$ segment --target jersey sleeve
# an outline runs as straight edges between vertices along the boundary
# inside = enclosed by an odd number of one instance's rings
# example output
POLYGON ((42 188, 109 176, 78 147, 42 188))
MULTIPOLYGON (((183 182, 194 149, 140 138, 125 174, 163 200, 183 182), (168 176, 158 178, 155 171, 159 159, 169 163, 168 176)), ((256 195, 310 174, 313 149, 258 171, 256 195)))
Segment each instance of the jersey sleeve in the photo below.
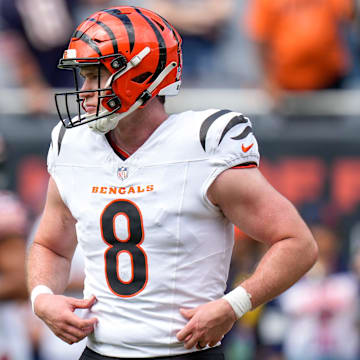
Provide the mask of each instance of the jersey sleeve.
POLYGON ((51 135, 51 141, 48 152, 47 161, 47 168, 49 173, 56 184, 60 193, 62 199, 66 205, 68 205, 67 201, 65 197, 64 180, 62 176, 60 176, 59 167, 59 161, 65 133, 65 129, 62 123, 58 123, 53 129, 51 135))
POLYGON ((55 176, 54 172, 56 165, 57 160, 60 153, 62 142, 63 137, 65 132, 65 129, 60 122, 53 129, 51 135, 51 142, 49 148, 47 159, 47 165, 48 171, 51 176, 55 176))
POLYGON ((260 158, 257 141, 254 135, 251 121, 241 113, 234 112, 227 110, 217 110, 203 122, 200 129, 200 134, 201 144, 204 150, 208 155, 208 159, 211 170, 210 174, 203 186, 202 191, 204 198, 207 199, 206 194, 209 187, 219 174, 228 169, 236 167, 239 168, 257 166, 259 165, 260 158))
POLYGON ((203 121, 200 130, 200 138, 201 144, 204 150, 208 155, 211 162, 218 165, 222 168, 228 168, 236 166, 241 166, 250 163, 254 163, 258 165, 260 159, 257 142, 254 135, 251 121, 246 117, 240 113, 223 110, 215 111, 215 112, 203 121))

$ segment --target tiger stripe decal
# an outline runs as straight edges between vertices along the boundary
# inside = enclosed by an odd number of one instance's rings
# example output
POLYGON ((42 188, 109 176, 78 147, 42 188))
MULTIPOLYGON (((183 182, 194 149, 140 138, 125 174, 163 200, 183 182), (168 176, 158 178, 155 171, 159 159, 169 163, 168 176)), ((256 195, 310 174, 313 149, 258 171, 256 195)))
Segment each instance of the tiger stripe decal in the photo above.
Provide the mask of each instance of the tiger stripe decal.
POLYGON ((146 20, 153 30, 156 36, 158 42, 159 48, 159 58, 158 62, 157 67, 154 73, 147 83, 149 83, 153 82, 164 69, 166 64, 167 58, 167 54, 165 41, 163 37, 157 27, 151 19, 147 16, 142 13, 140 9, 136 8, 134 9, 146 20))
POLYGON ((135 32, 134 27, 129 17, 125 14, 121 13, 121 11, 117 9, 108 9, 103 11, 119 19, 124 25, 127 31, 129 42, 130 49, 130 53, 131 53, 134 47, 135 41, 135 32))
POLYGON ((219 110, 205 119, 201 126, 200 131, 200 142, 205 152, 206 150, 205 146, 206 142, 206 138, 208 131, 210 127, 215 121, 217 119, 221 116, 232 111, 228 110, 219 110))
MULTIPOLYGON (((159 15, 160 19, 161 18, 168 29, 171 30, 178 44, 179 49, 181 45, 181 39, 180 41, 179 37, 174 29, 167 21, 167 20, 163 18, 163 17, 159 15)), ((182 60, 181 61, 180 54, 180 49, 178 52, 178 64, 180 64, 182 60)))
MULTIPOLYGON (((228 131, 229 131, 235 126, 239 124, 247 123, 249 121, 242 115, 238 115, 231 119, 223 131, 218 144, 219 146, 221 142, 228 131)), ((235 139, 234 137, 231 139, 235 139)))
POLYGON ((252 128, 249 126, 247 126, 242 133, 235 137, 232 137, 233 140, 240 140, 245 138, 250 134, 248 133, 252 133, 252 128))
POLYGON ((118 54, 118 45, 114 34, 112 30, 104 23, 100 21, 93 18, 89 18, 88 20, 93 22, 97 24, 103 28, 108 34, 112 42, 113 47, 115 55, 117 52, 118 54))
MULTIPOLYGON (((225 127, 222 132, 219 140, 218 147, 222 141, 227 133, 234 127, 238 125, 243 124, 249 123, 249 125, 238 135, 230 138, 236 140, 240 140, 246 138, 252 131, 248 118, 240 114, 238 114, 230 119, 225 127)), ((206 138, 209 130, 211 126, 216 120, 222 116, 232 111, 228 110, 219 110, 208 117, 204 120, 200 128, 200 142, 202 147, 206 152, 206 138)))
POLYGON ((82 32, 77 30, 77 31, 74 32, 73 37, 74 38, 78 38, 76 39, 81 40, 91 47, 99 56, 102 56, 102 54, 99 48, 96 44, 89 36, 82 32))

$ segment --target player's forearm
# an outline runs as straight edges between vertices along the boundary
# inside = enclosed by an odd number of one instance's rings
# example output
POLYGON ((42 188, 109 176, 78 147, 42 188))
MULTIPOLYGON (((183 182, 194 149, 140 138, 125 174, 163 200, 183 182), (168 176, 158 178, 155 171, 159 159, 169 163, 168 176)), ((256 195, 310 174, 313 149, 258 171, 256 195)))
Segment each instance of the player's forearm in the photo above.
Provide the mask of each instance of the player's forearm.
POLYGON ((315 242, 312 238, 296 239, 291 238, 282 240, 272 245, 261 260, 252 276, 246 280, 241 284, 251 295, 252 308, 254 308, 261 304, 266 303, 280 294, 287 289, 297 281, 312 267, 316 260, 317 256, 317 247, 315 242))
POLYGON ((29 293, 36 285, 45 285, 51 289, 55 294, 62 294, 66 288, 68 283, 71 263, 70 260, 37 243, 33 243, 31 246, 28 257, 27 266, 27 282, 29 293))

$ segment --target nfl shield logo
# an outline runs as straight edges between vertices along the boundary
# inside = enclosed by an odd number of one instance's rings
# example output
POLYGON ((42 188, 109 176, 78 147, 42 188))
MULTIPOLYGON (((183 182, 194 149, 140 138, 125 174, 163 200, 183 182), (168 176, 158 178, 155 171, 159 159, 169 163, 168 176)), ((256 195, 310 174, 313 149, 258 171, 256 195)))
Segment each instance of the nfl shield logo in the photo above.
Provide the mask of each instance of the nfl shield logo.
POLYGON ((118 177, 122 180, 125 180, 128 176, 128 169, 125 167, 120 167, 122 168, 118 168, 117 173, 118 177))

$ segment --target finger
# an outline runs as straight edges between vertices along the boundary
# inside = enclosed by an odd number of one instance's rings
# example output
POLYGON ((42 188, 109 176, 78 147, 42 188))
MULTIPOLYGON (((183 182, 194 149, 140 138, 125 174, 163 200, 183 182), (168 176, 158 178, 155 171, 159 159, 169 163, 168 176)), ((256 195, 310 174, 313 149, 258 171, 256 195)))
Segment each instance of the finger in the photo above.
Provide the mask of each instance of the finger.
POLYGON ((93 295, 91 298, 87 299, 78 299, 72 298, 71 300, 71 304, 76 308, 87 309, 92 307, 97 300, 95 296, 93 295))
POLYGON ((184 346, 186 349, 190 349, 196 346, 199 341, 198 337, 192 336, 188 341, 184 342, 184 346))
POLYGON ((193 335, 191 334, 189 334, 185 339, 183 342, 184 342, 184 347, 185 345, 185 344, 189 342, 193 335))
POLYGON ((73 313, 71 312, 68 317, 65 321, 67 324, 75 327, 79 329, 83 329, 89 327, 94 327, 97 323, 98 322, 97 318, 93 317, 94 318, 84 319, 79 317, 73 313))
POLYGON ((192 329, 190 325, 188 323, 183 329, 178 332, 176 336, 178 340, 182 342, 187 340, 186 339, 190 336, 191 338, 192 334, 192 329))
POLYGON ((200 350, 205 348, 206 347, 206 343, 204 342, 198 341, 196 345, 196 348, 200 350))
POLYGON ((89 328, 83 329, 79 329, 73 326, 67 325, 65 325, 62 329, 63 333, 65 333, 68 335, 75 337, 77 340, 78 341, 82 339, 88 335, 93 331, 93 327, 92 329, 88 327, 89 328))
POLYGON ((184 341, 186 342, 190 340, 192 336, 192 334, 191 334, 187 336, 184 341))
POLYGON ((188 318, 188 320, 192 318, 196 312, 196 308, 192 309, 188 309, 180 308, 180 312, 182 316, 184 316, 187 320, 188 318))
POLYGON ((213 347, 217 345, 221 340, 222 339, 218 339, 216 340, 210 341, 208 345, 211 347, 213 347))
POLYGON ((80 329, 85 332, 89 332, 90 333, 94 331, 94 326, 91 326, 87 327, 80 329))
POLYGON ((65 342, 71 345, 77 342, 77 340, 74 336, 67 334, 58 334, 57 336, 65 342))

